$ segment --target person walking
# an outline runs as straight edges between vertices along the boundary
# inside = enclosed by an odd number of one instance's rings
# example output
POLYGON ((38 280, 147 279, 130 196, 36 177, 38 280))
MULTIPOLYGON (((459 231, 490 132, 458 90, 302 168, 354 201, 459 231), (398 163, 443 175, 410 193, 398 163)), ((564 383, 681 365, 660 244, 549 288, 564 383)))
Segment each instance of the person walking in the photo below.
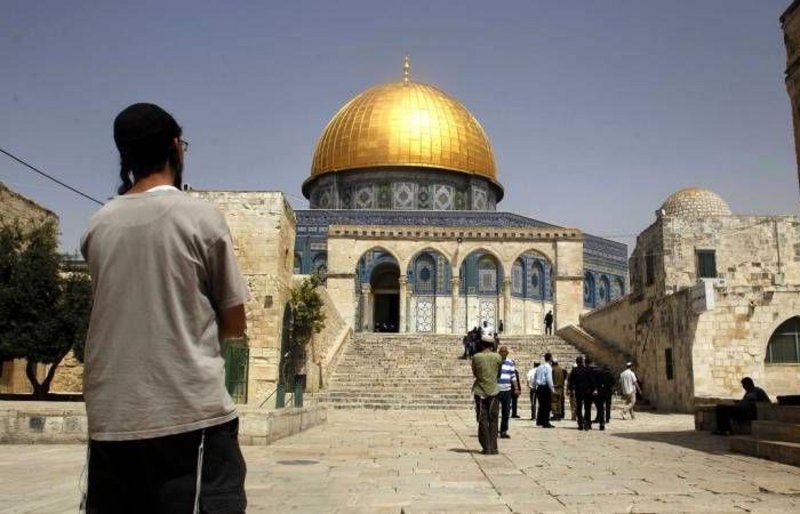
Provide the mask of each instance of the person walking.
POLYGON ((576 401, 576 417, 579 430, 591 430, 591 405, 595 391, 595 385, 592 371, 585 365, 583 357, 579 356, 576 359, 576 365, 572 370, 568 379, 568 385, 569 391, 575 395, 576 401))
POLYGON ((234 244, 224 216, 214 206, 181 191, 186 148, 181 128, 171 115, 155 104, 139 103, 126 108, 114 119, 113 136, 121 160, 119 195, 105 204, 91 219, 80 244, 93 284, 93 303, 85 346, 84 393, 88 424, 88 484, 81 506, 88 512, 244 512, 247 504, 244 486, 246 467, 238 442, 238 414, 225 386, 223 347, 233 340, 245 341, 246 320, 244 305, 250 296, 234 253, 234 244))
POLYGON ((610 370, 607 366, 601 367, 597 366, 592 363, 590 367, 594 375, 595 387, 596 393, 594 397, 594 401, 596 408, 596 415, 594 421, 599 424, 599 430, 603 431, 610 415, 610 398, 613 393, 614 378, 610 370))
POLYGON ((553 358, 552 365, 552 370, 554 389, 552 397, 552 420, 562 420, 564 417, 564 399, 566 380, 566 371, 559 365, 557 360, 553 358))
POLYGON ((519 383, 516 377, 516 368, 513 360, 507 358, 509 353, 507 346, 504 345, 500 347, 498 352, 502 360, 500 373, 497 380, 499 392, 498 397, 500 404, 501 412, 500 431, 499 438, 511 438, 508 433, 511 405, 513 396, 519 394, 519 383))
POLYGON ((549 310, 546 314, 544 318, 545 328, 545 334, 548 335, 552 335, 552 331, 554 316, 553 318, 552 310, 549 310))
POLYGON ((493 455, 498 454, 497 442, 498 434, 498 415, 499 407, 498 398, 499 388, 497 378, 499 376, 502 363, 502 359, 500 355, 492 351, 492 343, 481 340, 479 344, 479 352, 474 355, 471 362, 472 373, 475 379, 472 390, 476 403, 478 426, 478 436, 482 449, 482 453, 486 455, 493 455))
POLYGON ((551 363, 553 357, 549 352, 544 355, 544 361, 537 369, 535 374, 536 394, 539 405, 537 416, 537 426, 545 428, 555 428, 550 422, 552 395, 554 388, 551 363))
POLYGON ((620 374, 620 383, 623 400, 623 406, 621 412, 621 416, 624 421, 625 417, 625 413, 628 412, 632 420, 635 419, 634 412, 634 407, 636 403, 637 393, 641 395, 641 390, 636 375, 632 368, 633 364, 632 362, 626 362, 626 369, 620 374))
POLYGON ((511 402, 511 418, 521 418, 518 414, 518 402, 521 392, 521 382, 519 372, 515 366, 514 374, 515 372, 516 383, 518 387, 512 395, 511 402))
POLYGON ((530 400, 531 410, 531 420, 536 420, 536 388, 535 375, 536 371, 540 364, 539 362, 534 362, 532 368, 528 372, 526 377, 529 389, 530 400))

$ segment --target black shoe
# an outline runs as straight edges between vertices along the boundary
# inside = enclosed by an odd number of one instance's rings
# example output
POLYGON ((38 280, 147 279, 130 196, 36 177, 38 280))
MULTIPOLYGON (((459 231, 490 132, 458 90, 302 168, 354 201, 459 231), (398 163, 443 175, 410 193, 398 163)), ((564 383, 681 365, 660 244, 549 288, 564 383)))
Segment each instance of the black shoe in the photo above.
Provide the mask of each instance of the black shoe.
POLYGON ((551 424, 548 423, 548 424, 542 426, 542 428, 555 428, 555 426, 551 424))
POLYGON ((584 427, 579 425, 578 428, 579 431, 583 431, 584 429, 584 427))
POLYGON ((512 415, 511 418, 515 418, 519 419, 521 417, 518 415, 512 415))
POLYGON ((509 433, 502 432, 504 433, 500 433, 499 437, 503 439, 510 439, 510 435, 507 434, 509 433))
POLYGON ((600 425, 599 429, 600 431, 604 431, 605 430, 605 426, 604 425, 600 425))

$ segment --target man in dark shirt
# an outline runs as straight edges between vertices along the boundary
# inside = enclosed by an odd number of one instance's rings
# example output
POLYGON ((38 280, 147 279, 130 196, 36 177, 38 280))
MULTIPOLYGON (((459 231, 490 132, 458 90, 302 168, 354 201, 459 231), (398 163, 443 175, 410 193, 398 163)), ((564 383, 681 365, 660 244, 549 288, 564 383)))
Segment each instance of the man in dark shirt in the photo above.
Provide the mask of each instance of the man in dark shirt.
POLYGON ((755 386, 751 377, 745 377, 741 380, 741 384, 745 391, 744 397, 733 405, 716 405, 716 416, 717 428, 713 433, 716 435, 730 435, 732 429, 730 420, 745 421, 757 419, 757 403, 762 402, 770 403, 770 399, 764 390, 755 386))
POLYGON ((591 403, 596 389, 592 372, 589 368, 585 366, 583 357, 580 356, 576 358, 576 365, 570 373, 568 381, 568 389, 570 393, 574 392, 576 400, 577 421, 579 430, 591 430, 591 403))

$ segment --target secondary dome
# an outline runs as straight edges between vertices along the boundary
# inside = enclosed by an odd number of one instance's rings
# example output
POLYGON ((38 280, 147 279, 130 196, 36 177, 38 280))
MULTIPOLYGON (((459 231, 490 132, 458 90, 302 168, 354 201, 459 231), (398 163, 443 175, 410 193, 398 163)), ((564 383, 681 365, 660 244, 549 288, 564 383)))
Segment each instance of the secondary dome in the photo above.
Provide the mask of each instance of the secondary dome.
POLYGON ((410 81, 404 81, 379 85, 366 90, 345 104, 328 123, 317 144, 311 168, 311 175, 304 186, 321 175, 353 169, 411 167, 434 168, 483 177, 502 190, 497 178, 494 158, 489 139, 478 121, 459 101, 433 86, 410 81))
POLYGON ((701 188, 687 188, 678 191, 669 196, 662 206, 663 215, 668 216, 691 217, 719 216, 732 215, 731 211, 725 200, 715 193, 709 190, 701 188))

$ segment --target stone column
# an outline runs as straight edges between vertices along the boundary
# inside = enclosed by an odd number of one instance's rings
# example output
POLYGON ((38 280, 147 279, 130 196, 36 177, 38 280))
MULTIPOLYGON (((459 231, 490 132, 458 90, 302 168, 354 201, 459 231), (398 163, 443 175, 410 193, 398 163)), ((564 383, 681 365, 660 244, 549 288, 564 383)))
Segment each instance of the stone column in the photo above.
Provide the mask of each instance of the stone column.
MULTIPOLYGON (((453 277, 451 280, 451 329, 453 334, 459 333, 458 326, 458 320, 459 318, 458 314, 459 298, 461 281, 460 277, 453 277)), ((464 332, 470 328, 467 327, 464 332)))
POLYGON ((503 315, 504 331, 503 335, 509 334, 513 334, 511 319, 512 305, 511 306, 512 294, 512 283, 510 277, 504 277, 502 286, 503 304, 503 310, 502 308, 503 315))
POLYGON ((401 275, 398 280, 399 282, 399 322, 398 331, 401 333, 407 332, 407 315, 408 307, 407 303, 408 299, 408 279, 406 275, 401 275))
POLYGON ((358 330, 362 330, 365 326, 367 331, 373 331, 373 316, 372 301, 371 286, 368 284, 362 284, 361 288, 362 290, 362 299, 361 306, 362 304, 361 321, 362 327, 358 327, 358 330))

